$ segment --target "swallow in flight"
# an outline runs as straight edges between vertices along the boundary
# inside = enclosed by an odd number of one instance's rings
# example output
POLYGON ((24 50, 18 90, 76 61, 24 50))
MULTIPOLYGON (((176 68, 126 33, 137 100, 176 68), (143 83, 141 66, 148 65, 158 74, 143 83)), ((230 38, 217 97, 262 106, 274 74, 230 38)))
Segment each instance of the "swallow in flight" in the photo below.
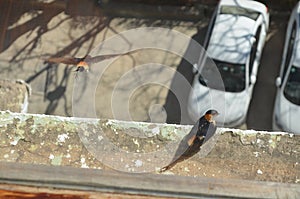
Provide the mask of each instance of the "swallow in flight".
POLYGON ((127 55, 136 51, 138 50, 133 50, 133 51, 125 53, 113 54, 109 54, 96 56, 92 57, 89 55, 87 55, 81 58, 73 57, 54 57, 46 59, 45 61, 51 63, 62 63, 64 64, 76 66, 76 70, 74 71, 79 72, 88 71, 91 65, 102 61, 108 59, 113 58, 119 56, 127 55))

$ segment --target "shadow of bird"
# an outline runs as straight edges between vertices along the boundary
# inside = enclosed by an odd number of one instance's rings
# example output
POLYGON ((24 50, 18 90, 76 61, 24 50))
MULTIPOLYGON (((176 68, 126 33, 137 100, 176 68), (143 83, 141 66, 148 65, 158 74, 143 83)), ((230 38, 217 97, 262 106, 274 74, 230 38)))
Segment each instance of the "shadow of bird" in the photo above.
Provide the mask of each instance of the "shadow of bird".
POLYGON ((216 124, 213 118, 219 114, 216 110, 208 110, 196 123, 191 130, 190 133, 185 136, 180 143, 172 160, 170 164, 162 168, 161 168, 160 172, 163 172, 170 169, 178 163, 183 161, 191 157, 200 151, 202 145, 207 141, 215 134, 216 130, 217 129, 216 124))

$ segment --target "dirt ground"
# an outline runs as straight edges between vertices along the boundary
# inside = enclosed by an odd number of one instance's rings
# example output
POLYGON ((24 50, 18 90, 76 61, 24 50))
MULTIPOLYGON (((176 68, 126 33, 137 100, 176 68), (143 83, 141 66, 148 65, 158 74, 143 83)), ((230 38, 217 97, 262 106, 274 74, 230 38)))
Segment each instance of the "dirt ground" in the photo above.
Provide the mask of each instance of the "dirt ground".
MULTIPOLYGON (((91 52, 101 48, 100 54, 113 53, 121 49, 128 50, 136 41, 143 40, 143 35, 137 35, 130 40, 121 37, 122 46, 117 45, 101 47, 102 43, 123 32, 143 27, 158 27, 180 32, 188 37, 191 37, 207 25, 209 18, 203 17, 200 22, 188 21, 153 19, 117 17, 107 17, 100 13, 89 16, 76 13, 81 7, 88 6, 79 2, 73 5, 67 5, 64 1, 42 2, 37 3, 21 1, 15 9, 9 9, 10 1, 4 0, 1 5, 2 13, 7 20, 6 26, 7 30, 2 33, 4 40, 0 53, 0 79, 21 79, 27 82, 32 87, 32 94, 30 98, 28 112, 52 115, 73 116, 73 106, 74 88, 76 84, 86 84, 81 78, 75 79, 74 67, 63 64, 58 65, 45 63, 43 59, 54 56, 75 56, 82 57, 91 52)), ((169 72, 168 76, 173 76, 178 65, 182 62, 181 57, 166 51, 157 49, 143 49, 139 52, 133 53, 129 56, 120 56, 107 67, 101 77, 94 97, 96 101, 96 112, 98 118, 119 118, 113 115, 111 105, 113 97, 113 92, 117 90, 116 85, 125 74, 131 71, 136 75, 132 81, 136 82, 141 74, 134 73, 136 67, 151 63, 157 63, 170 68, 174 72, 169 72)), ((163 85, 139 85, 130 95, 129 107, 132 119, 138 121, 150 121, 148 112, 152 105, 165 106, 168 90, 172 82, 172 78, 165 78, 163 85)), ((162 75, 160 70, 152 71, 151 77, 162 75)), ((182 45, 181 49, 184 53, 188 45, 182 45)), ((183 70, 191 71, 190 65, 183 70)), ((122 86, 119 91, 126 93, 122 86)))
MULTIPOLYGON (((159 11, 161 7, 153 6, 152 9, 157 9, 158 17, 141 16, 142 8, 136 14, 140 17, 119 17, 122 15, 106 16, 106 12, 94 12, 99 6, 84 4, 80 1, 69 5, 63 1, 19 1, 15 9, 11 9, 11 1, 3 0, 0 7, 3 18, 3 28, 1 34, 0 67, 0 79, 23 79, 32 87, 32 94, 29 100, 28 112, 51 115, 74 116, 74 87, 78 84, 87 85, 85 81, 75 78, 74 67, 64 65, 46 64, 43 59, 54 56, 75 56, 82 57, 100 47, 103 42, 125 31, 143 27, 153 27, 166 28, 172 31, 177 31, 189 37, 202 44, 212 12, 217 1, 202 1, 203 5, 182 8, 183 15, 159 11), (185 18, 192 14, 194 19, 185 18), (88 10, 87 14, 81 10, 88 10)), ((112 113, 112 101, 117 98, 112 95, 118 91, 122 94, 128 94, 126 86, 120 87, 119 81, 129 72, 133 74, 131 82, 138 82, 141 74, 135 71, 137 67, 152 63, 157 63, 174 71, 151 70, 149 76, 153 79, 164 76, 169 77, 161 84, 138 85, 130 94, 130 100, 128 100, 128 108, 132 120, 139 121, 151 121, 160 122, 190 124, 195 122, 189 116, 186 109, 189 88, 183 87, 178 82, 178 77, 175 73, 181 74, 190 84, 193 80, 192 66, 184 58, 166 50, 144 49, 129 56, 121 56, 107 67, 100 79, 95 94, 97 118, 124 119, 112 113), (175 97, 173 91, 177 92, 175 97), (174 90, 169 92, 169 88, 174 90)), ((264 71, 258 76, 257 87, 254 91, 252 103, 250 105, 247 124, 251 129, 266 130, 271 130, 273 104, 276 88, 274 83, 278 70, 281 55, 280 46, 283 42, 286 22, 288 15, 286 8, 282 10, 272 1, 271 10, 272 14, 268 39, 265 49, 270 49, 264 54, 262 62, 264 71), (266 110, 258 116, 256 112, 262 109, 266 110), (270 45, 268 41, 272 41, 270 45)), ((146 39, 141 35, 135 35, 135 41, 122 37, 123 46, 127 49, 136 41, 146 39)), ((198 50, 193 45, 182 45, 181 48, 186 58, 198 50)), ((113 53, 116 49, 120 49, 119 44, 100 49, 102 53, 113 53)), ((173 41, 166 45, 168 47, 172 46, 177 42, 173 41)), ((125 15, 133 10, 124 9, 125 15)), ((285 6, 290 9, 291 1, 285 6)), ((86 109, 86 105, 81 105, 82 109, 86 109)), ((120 103, 121 108, 126 103, 120 103)), ((197 55, 193 61, 197 62, 197 55)), ((122 96, 118 99, 122 100, 122 96)))

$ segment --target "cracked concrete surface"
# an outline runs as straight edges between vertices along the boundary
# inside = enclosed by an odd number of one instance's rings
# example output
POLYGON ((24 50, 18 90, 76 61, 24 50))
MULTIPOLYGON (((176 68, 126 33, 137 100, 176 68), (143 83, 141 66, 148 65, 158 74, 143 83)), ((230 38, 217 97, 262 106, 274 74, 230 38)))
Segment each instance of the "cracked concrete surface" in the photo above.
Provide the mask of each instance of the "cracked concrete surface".
MULTIPOLYGON (((192 126, 170 125, 119 121, 113 120, 86 119, 16 113, 0 112, 0 136, 1 140, 0 147, 0 160, 12 162, 53 165, 60 165, 85 168, 112 170, 111 165, 115 168, 125 167, 121 171, 134 172, 144 172, 143 167, 147 167, 147 159, 143 158, 143 154, 159 152, 148 161, 158 162, 156 166, 162 166, 172 159, 172 149, 176 149, 177 142, 192 129, 192 126), (107 139, 114 147, 110 149, 108 142, 102 142, 107 139), (173 142, 173 148, 167 147, 169 142, 173 142)), ((169 170, 162 174, 186 176, 206 176, 218 178, 240 179, 294 183, 299 183, 300 169, 299 160, 300 144, 300 136, 286 133, 247 131, 233 129, 219 128, 217 140, 208 155, 201 157, 201 153, 179 163, 169 170)), ((155 169, 146 171, 156 173, 155 169)))

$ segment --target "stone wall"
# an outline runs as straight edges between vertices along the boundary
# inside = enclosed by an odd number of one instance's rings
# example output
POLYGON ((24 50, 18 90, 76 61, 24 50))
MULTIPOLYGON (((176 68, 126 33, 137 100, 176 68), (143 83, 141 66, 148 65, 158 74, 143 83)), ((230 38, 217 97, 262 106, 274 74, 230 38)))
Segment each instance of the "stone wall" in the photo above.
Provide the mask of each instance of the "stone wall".
POLYGON ((180 162, 169 170, 158 174, 157 170, 171 162, 182 138, 192 130, 192 126, 129 122, 109 120, 78 118, 4 112, 0 112, 0 161, 22 163, 66 166, 107 170, 117 170, 132 173, 155 173, 160 175, 167 174, 171 175, 236 179, 266 181, 290 183, 300 183, 300 167, 299 163, 300 141, 300 135, 277 132, 245 131, 234 129, 218 128, 217 133, 203 145, 199 153, 188 159, 180 162))

